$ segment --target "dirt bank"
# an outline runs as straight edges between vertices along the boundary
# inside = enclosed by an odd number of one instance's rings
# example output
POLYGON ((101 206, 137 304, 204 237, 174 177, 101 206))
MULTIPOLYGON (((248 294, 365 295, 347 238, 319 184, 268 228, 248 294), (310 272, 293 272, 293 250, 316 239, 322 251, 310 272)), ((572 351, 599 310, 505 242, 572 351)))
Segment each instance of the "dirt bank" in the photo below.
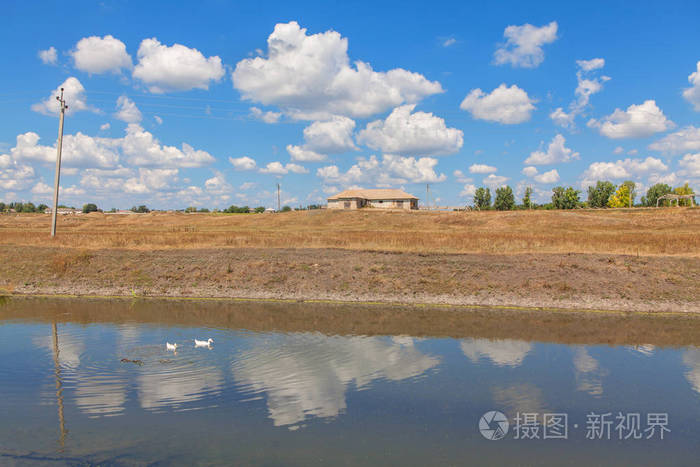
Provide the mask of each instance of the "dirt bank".
POLYGON ((330 249, 276 249, 244 248, 168 250, 153 251, 118 249, 90 249, 13 246, 4 248, 3 260, 0 264, 0 289, 10 293, 33 294, 119 295, 317 299, 472 305, 512 305, 516 306, 647 311, 673 311, 700 312, 700 259, 689 257, 576 254, 427 254, 407 252, 354 251, 330 249))

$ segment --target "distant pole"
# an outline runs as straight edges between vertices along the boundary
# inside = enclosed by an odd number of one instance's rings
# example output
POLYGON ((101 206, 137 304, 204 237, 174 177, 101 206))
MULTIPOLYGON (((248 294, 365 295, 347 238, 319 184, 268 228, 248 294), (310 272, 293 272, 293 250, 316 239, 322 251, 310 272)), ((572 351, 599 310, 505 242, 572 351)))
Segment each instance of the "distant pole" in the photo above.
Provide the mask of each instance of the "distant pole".
POLYGON ((278 208, 277 211, 280 212, 281 210, 280 185, 281 184, 277 183, 277 204, 278 208))
POLYGON ((426 184, 426 208, 429 209, 429 184, 426 184))
POLYGON ((65 110, 68 108, 63 97, 64 88, 61 88, 61 95, 56 97, 60 105, 60 116, 57 147, 56 168, 55 176, 54 197, 52 214, 51 237, 55 237, 56 231, 57 212, 59 191, 60 171, 62 146, 62 142, 65 110))

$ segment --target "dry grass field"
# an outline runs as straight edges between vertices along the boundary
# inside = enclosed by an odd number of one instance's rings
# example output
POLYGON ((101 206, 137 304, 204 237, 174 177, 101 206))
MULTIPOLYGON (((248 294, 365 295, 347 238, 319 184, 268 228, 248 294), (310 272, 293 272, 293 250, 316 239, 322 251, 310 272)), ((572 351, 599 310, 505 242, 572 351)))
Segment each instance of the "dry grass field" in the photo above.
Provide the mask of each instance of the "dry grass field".
POLYGON ((700 208, 662 208, 657 209, 607 210, 478 212, 450 212, 304 211, 274 214, 206 214, 156 213, 136 215, 108 215, 97 213, 86 215, 59 216, 56 239, 49 238, 50 216, 37 214, 0 215, 0 245, 60 247, 90 249, 128 249, 145 250, 223 248, 335 248, 351 250, 433 253, 519 254, 524 253, 588 253, 650 256, 654 255, 700 257, 700 208))
POLYGON ((650 311, 700 311, 700 209, 665 208, 661 209, 488 212, 447 212, 307 211, 272 214, 205 214, 155 213, 139 215, 107 215, 99 213, 61 217, 56 238, 49 238, 49 215, 0 215, 0 243, 4 261, 0 262, 0 293, 142 296, 315 299, 468 305, 513 305, 541 307, 650 311))

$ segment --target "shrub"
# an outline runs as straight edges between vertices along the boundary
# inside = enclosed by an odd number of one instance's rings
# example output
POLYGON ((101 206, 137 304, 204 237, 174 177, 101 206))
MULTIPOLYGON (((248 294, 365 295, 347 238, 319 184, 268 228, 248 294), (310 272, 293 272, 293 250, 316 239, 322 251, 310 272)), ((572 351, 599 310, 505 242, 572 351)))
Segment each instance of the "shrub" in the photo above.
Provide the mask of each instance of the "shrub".
POLYGON ((293 210, 290 208, 292 207, 284 205, 286 206, 282 207, 281 212, 288 212, 293 210))
POLYGON ((141 213, 149 213, 150 211, 150 209, 145 205, 141 205, 137 207, 136 206, 132 207, 131 210, 132 212, 141 213))
POLYGON ((83 205, 82 212, 85 213, 96 212, 98 211, 98 207, 93 203, 88 203, 83 205))
POLYGON ((608 181, 597 181, 595 187, 592 186, 588 187, 588 206, 594 208, 604 208, 608 206, 608 201, 610 197, 615 191, 615 185, 608 181))
POLYGON ((572 187, 565 188, 560 186, 553 188, 552 203, 553 207, 557 209, 573 209, 579 206, 580 202, 579 198, 580 192, 572 187))
MULTIPOLYGON (((664 195, 672 192, 673 190, 669 185, 662 183, 657 183, 649 188, 646 193, 646 196, 643 196, 641 200, 644 206, 655 207, 657 203, 658 198, 664 195)), ((668 205, 668 200, 662 200, 662 204, 668 205)))

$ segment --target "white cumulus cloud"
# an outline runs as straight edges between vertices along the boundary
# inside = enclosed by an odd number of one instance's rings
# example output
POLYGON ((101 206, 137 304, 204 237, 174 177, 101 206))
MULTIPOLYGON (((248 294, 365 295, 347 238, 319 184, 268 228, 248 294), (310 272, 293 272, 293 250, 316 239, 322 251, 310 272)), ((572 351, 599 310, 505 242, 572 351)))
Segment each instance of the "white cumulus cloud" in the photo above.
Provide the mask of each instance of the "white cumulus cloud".
POLYGON ((208 90, 210 83, 220 81, 225 72, 221 60, 218 56, 206 57, 198 50, 177 43, 171 46, 163 45, 155 38, 142 40, 138 50, 138 63, 134 69, 133 76, 143 82, 152 93, 162 93, 172 91, 185 91, 193 89, 201 89, 208 90))
POLYGON ((691 103, 696 111, 700 111, 700 61, 698 61, 696 67, 696 71, 692 73, 688 76, 688 80, 692 87, 686 88, 683 92, 683 96, 687 101, 691 103))
POLYGON ((700 177, 700 152, 695 154, 686 154, 679 162, 680 167, 683 169, 680 175, 695 177, 700 177))
POLYGON ((482 180, 483 184, 492 189, 498 188, 504 186, 509 179, 508 177, 495 175, 496 174, 491 174, 482 180))
POLYGON ((57 51, 55 47, 51 46, 45 50, 41 50, 38 52, 38 56, 42 62, 42 63, 46 64, 55 65, 57 62, 57 51))
POLYGON ((299 174, 308 173, 307 169, 300 165, 292 163, 283 164, 278 161, 267 163, 266 167, 260 169, 259 172, 264 174, 283 175, 290 173, 295 173, 299 174))
POLYGON ((278 123, 282 115, 282 112, 264 111, 257 107, 251 107, 250 110, 251 114, 253 117, 266 123, 278 123))
POLYGON ((498 170, 496 167, 483 164, 474 164, 469 167, 469 172, 472 173, 486 174, 487 173, 494 173, 498 170))
POLYGON ((53 188, 48 185, 42 181, 40 181, 33 187, 32 187, 31 191, 33 194, 42 195, 47 195, 53 193, 53 188))
POLYGON ((355 121, 349 118, 340 116, 336 116, 326 121, 317 121, 308 126, 304 130, 305 148, 318 152, 328 154, 338 154, 357 149, 353 141, 352 136, 355 126, 355 121))
MULTIPOLYGON (((112 167, 119 162, 118 140, 107 138, 92 137, 79 132, 74 135, 65 135, 63 140, 62 155, 62 164, 66 167, 112 167)), ((37 133, 27 132, 16 137, 16 145, 10 151, 10 157, 16 161, 29 161, 51 164, 56 162, 56 148, 55 143, 51 146, 46 146, 39 144, 40 137, 37 133)))
POLYGON ((82 71, 93 74, 97 74, 109 72, 114 73, 120 73, 122 69, 132 69, 132 60, 130 55, 126 51, 126 47, 124 43, 110 35, 103 36, 105 37, 92 36, 83 38, 76 44, 75 49, 69 53, 74 61, 75 68, 82 71))
POLYGON ((182 143, 181 149, 173 146, 161 145, 158 139, 151 133, 145 130, 140 125, 132 123, 127 126, 126 133, 121 142, 123 152, 130 164, 138 166, 153 167, 186 167, 190 168, 206 166, 216 161, 208 152, 195 149, 187 143, 182 143))
POLYGON ((550 170, 550 171, 534 176, 533 179, 539 183, 550 184, 558 182, 560 178, 557 170, 555 169, 550 170))
POLYGON ((593 184, 598 180, 611 180, 628 179, 645 175, 656 175, 657 177, 668 170, 668 166, 659 159, 651 157, 644 159, 630 159, 618 160, 614 162, 595 162, 589 165, 588 169, 583 173, 582 177, 584 186, 593 184))
POLYGON ((561 134, 557 134, 549 144, 546 152, 540 150, 532 152, 529 157, 525 160, 525 164, 540 165, 553 164, 567 162, 579 158, 579 153, 565 146, 566 139, 561 134))
POLYGON ((252 170, 256 169, 257 165, 255 160, 247 156, 236 158, 229 157, 229 162, 233 165, 236 170, 243 171, 248 170, 252 170))
POLYGON ((378 120, 368 123, 365 129, 361 130, 357 137, 358 143, 364 144, 373 149, 381 150, 386 153, 406 155, 437 155, 450 154, 458 151, 463 146, 463 132, 455 128, 448 128, 443 119, 432 114, 420 111, 412 113, 416 104, 409 104, 395 108, 385 120, 378 120))
POLYGON ((586 72, 595 70, 603 68, 605 64, 605 60, 602 58, 596 58, 588 60, 577 60, 576 63, 580 69, 586 72))
POLYGON ((527 166, 522 169, 521 173, 527 176, 528 177, 533 177, 538 174, 538 170, 536 167, 532 166, 527 166))
POLYGON ((509 64, 515 67, 533 68, 538 66, 544 61, 544 52, 541 46, 554 42, 557 38, 558 23, 553 21, 548 24, 541 27, 537 27, 530 24, 526 24, 519 26, 513 25, 507 26, 503 34, 507 42, 494 52, 494 62, 499 65, 504 64, 509 64))
POLYGON ((461 103, 460 108, 471 113, 472 117, 478 119, 498 122, 504 124, 518 124, 529 120, 532 112, 535 108, 534 104, 536 101, 530 98, 524 90, 515 85, 508 87, 503 83, 489 94, 485 94, 481 89, 475 89, 470 92, 461 103))
POLYGON ((474 184, 465 184, 460 194, 461 197, 469 197, 474 196, 477 188, 474 184))
POLYGON ((317 162, 325 160, 328 157, 324 154, 321 154, 301 146, 287 145, 286 148, 290 156, 292 161, 307 162, 317 162))
POLYGON ((333 115, 364 118, 405 103, 414 103, 427 96, 443 92, 441 85, 435 81, 430 81, 420 74, 401 69, 394 69, 387 72, 375 72, 368 63, 357 61, 351 64, 347 53, 348 41, 337 32, 331 31, 309 35, 296 21, 277 24, 267 40, 268 49, 267 57, 260 56, 239 61, 232 74, 234 87, 241 92, 244 99, 268 105, 276 105, 293 118, 311 120, 317 120, 333 115))
POLYGON ((69 77, 53 91, 49 95, 45 100, 34 104, 30 107, 33 111, 41 113, 45 115, 58 115, 60 111, 60 105, 55 98, 61 94, 61 88, 64 89, 64 98, 68 107, 67 112, 75 112, 87 110, 94 110, 87 105, 85 93, 85 89, 79 80, 74 77, 69 77))
POLYGON ((373 154, 369 159, 361 158, 345 172, 341 172, 337 166, 333 165, 320 168, 316 172, 318 177, 322 178, 326 185, 339 185, 345 187, 357 186, 361 184, 373 186, 387 187, 405 183, 432 183, 446 180, 446 175, 436 173, 435 168, 437 164, 437 159, 429 157, 406 157, 385 154, 381 161, 373 154))
POLYGON ((654 100, 646 100, 643 104, 637 105, 630 105, 626 110, 616 109, 612 114, 607 116, 601 121, 593 119, 588 122, 588 126, 598 128, 600 133, 605 136, 612 139, 631 138, 640 138, 650 136, 656 133, 665 131, 674 127, 674 123, 667 119, 654 100))
POLYGON ((700 129, 693 126, 688 126, 680 130, 670 134, 659 140, 649 145, 649 149, 667 154, 677 154, 694 151, 700 151, 700 129))
POLYGON ((117 100, 117 111, 114 117, 128 123, 139 123, 142 119, 142 115, 135 103, 126 96, 122 94, 117 100))

